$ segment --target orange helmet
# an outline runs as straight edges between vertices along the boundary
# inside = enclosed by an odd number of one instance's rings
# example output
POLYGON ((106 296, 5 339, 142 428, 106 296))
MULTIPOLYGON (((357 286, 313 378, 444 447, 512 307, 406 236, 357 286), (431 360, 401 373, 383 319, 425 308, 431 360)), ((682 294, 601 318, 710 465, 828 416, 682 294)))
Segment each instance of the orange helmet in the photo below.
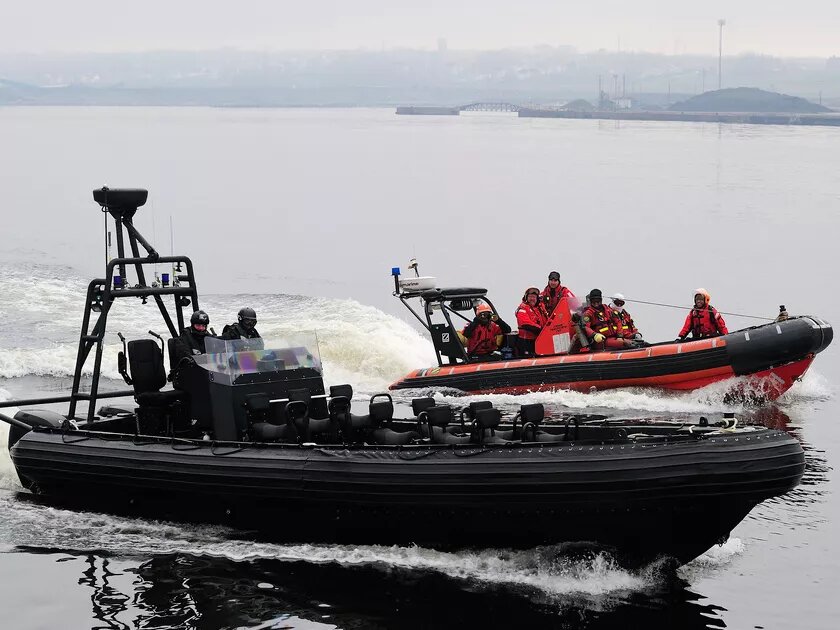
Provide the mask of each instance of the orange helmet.
POLYGON ((698 294, 703 296, 705 300, 705 304, 708 305, 710 302, 710 298, 711 298, 710 294, 706 289, 702 288, 697 288, 694 293, 694 296, 698 295, 698 294))
POLYGON ((475 307, 475 312, 477 316, 483 313, 487 312, 492 314, 492 310, 490 306, 482 302, 475 307))

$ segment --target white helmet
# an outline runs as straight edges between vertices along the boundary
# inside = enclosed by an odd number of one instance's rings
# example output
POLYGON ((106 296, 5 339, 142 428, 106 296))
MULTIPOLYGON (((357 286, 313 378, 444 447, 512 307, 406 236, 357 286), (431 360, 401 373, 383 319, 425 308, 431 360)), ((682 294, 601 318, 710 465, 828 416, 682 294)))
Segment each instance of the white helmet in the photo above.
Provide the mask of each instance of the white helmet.
POLYGON ((616 301, 621 301, 622 303, 626 302, 625 297, 620 293, 614 293, 611 298, 612 302, 611 306, 615 309, 619 310, 623 310, 623 303, 620 307, 615 304, 616 301))

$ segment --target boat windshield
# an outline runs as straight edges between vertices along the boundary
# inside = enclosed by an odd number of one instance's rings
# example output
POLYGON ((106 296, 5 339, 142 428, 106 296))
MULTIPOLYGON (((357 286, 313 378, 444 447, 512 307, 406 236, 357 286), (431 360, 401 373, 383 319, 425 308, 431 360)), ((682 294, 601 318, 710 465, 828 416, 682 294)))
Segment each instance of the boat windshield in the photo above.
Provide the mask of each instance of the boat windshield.
POLYGON ((196 364, 213 373, 213 381, 234 384, 239 376, 247 374, 284 371, 305 368, 314 369, 320 376, 322 369, 316 333, 312 332, 304 332, 266 339, 253 339, 225 340, 212 337, 208 337, 205 342, 206 354, 195 356, 196 364))

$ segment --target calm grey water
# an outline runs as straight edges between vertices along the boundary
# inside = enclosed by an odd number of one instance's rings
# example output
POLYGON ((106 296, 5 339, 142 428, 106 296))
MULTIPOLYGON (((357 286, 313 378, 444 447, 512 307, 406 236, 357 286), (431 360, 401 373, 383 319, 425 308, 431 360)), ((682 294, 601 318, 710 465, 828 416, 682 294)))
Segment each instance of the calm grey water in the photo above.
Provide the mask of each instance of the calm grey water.
MULTIPOLYGON (((697 285, 709 289, 719 310, 772 317, 782 303, 795 314, 813 313, 840 323, 837 286, 840 183, 836 176, 840 129, 544 120, 489 116, 451 118, 397 117, 385 110, 256 110, 120 108, 0 108, 0 394, 15 397, 67 387, 84 286, 103 267, 102 218, 89 192, 100 185, 147 187, 152 194, 136 223, 163 252, 169 252, 171 218, 176 248, 193 256, 211 317, 219 324, 246 302, 256 307, 269 333, 301 328, 318 330, 328 380, 353 382, 369 393, 430 360, 430 350, 392 296, 389 269, 417 256, 423 273, 437 276, 443 284, 488 286, 498 307, 511 315, 525 287, 542 284, 554 268, 580 296, 595 287, 634 299, 687 305, 697 285)), ((227 530, 68 512, 32 504, 20 496, 7 454, 0 455, 0 600, 9 628, 82 627, 462 627, 468 624, 574 628, 629 627, 834 628, 840 507, 834 469, 840 459, 837 392, 840 364, 837 344, 818 357, 811 373, 777 404, 761 412, 768 423, 784 426, 801 438, 809 461, 804 484, 793 493, 759 506, 725 544, 680 571, 675 585, 650 572, 632 575, 602 559, 568 560, 559 549, 446 554, 420 549, 273 546, 227 530)), ((667 396, 637 390, 586 395, 560 392, 539 399, 557 407, 592 408, 617 414, 694 414, 727 408, 716 391, 667 396)), ((649 339, 673 338, 685 312, 631 303, 633 315, 649 339)), ((147 327, 147 314, 119 314, 122 329, 147 327)), ((756 323, 732 315, 730 329, 756 323)))

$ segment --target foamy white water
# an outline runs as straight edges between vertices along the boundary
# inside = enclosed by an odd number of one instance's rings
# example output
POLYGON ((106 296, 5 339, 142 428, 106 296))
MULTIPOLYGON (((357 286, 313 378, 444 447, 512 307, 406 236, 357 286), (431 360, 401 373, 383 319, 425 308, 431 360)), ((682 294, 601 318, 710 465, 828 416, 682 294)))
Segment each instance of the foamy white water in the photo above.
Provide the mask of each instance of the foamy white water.
MULTIPOLYGON (((390 383, 411 370, 435 362, 431 343, 408 324, 373 307, 363 305, 354 300, 281 295, 207 296, 200 305, 211 315, 211 325, 220 333, 224 324, 235 321, 238 310, 247 305, 257 310, 261 335, 268 340, 295 332, 310 331, 317 333, 327 384, 350 382, 360 392, 373 393, 385 389, 390 383)), ((79 330, 87 281, 67 267, 44 265, 27 266, 11 264, 0 267, 0 311, 0 336, 4 349, 0 356, 0 377, 11 378, 29 375, 60 377, 72 376, 75 364, 79 330), (28 322, 27 326, 14 325, 21 322, 28 322)), ((149 328, 163 334, 166 329, 153 302, 143 305, 137 300, 126 305, 118 301, 109 316, 109 328, 103 353, 103 377, 120 379, 115 358, 122 347, 116 333, 121 330, 128 339, 143 337, 149 328)))
POLYGON ((491 584, 529 587, 550 596, 574 594, 605 596, 618 592, 638 590, 649 587, 656 576, 647 571, 631 572, 619 567, 609 556, 599 553, 571 558, 565 556, 562 544, 528 550, 488 549, 476 551, 446 552, 415 546, 277 544, 235 538, 235 532, 219 526, 194 526, 65 510, 17 502, 14 498, 0 495, 0 506, 14 545, 39 548, 56 548, 79 553, 106 549, 113 555, 137 556, 178 553, 217 557, 238 561, 262 559, 324 563, 433 571, 455 578, 491 584))

